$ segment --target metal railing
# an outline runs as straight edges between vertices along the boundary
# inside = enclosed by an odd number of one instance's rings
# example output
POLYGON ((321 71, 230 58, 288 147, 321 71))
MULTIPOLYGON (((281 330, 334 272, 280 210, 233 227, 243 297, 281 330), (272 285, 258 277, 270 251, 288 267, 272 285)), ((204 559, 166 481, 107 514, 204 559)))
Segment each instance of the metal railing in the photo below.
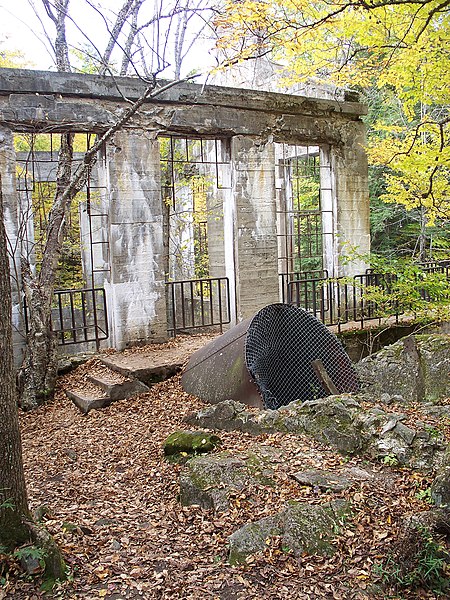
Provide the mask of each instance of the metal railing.
MULTIPOLYGON (((101 288, 85 288, 79 289, 55 290, 52 311, 52 330, 56 334, 59 345, 67 345, 91 342, 96 342, 98 349, 100 341, 109 338, 107 307, 105 290, 101 288)), ((28 308, 24 298, 24 311, 26 332, 29 332, 29 321, 28 308)))
MULTIPOLYGON (((389 314, 397 319, 405 311, 400 309, 396 300, 389 298, 389 294, 392 290, 396 282, 396 274, 381 274, 369 269, 364 274, 356 275, 351 278, 344 277, 329 279, 325 270, 322 275, 316 272, 310 272, 290 274, 281 274, 281 281, 283 302, 302 307, 325 324, 331 326, 336 325, 339 331, 342 324, 350 322, 359 322, 362 329, 365 321, 379 319, 389 314), (382 305, 371 298, 372 294, 367 292, 376 290, 377 287, 386 296, 382 305)), ((450 282, 450 263, 447 261, 441 264, 421 265, 423 273, 443 273, 450 282)), ((419 293, 422 299, 426 301, 432 300, 429 293, 426 289, 419 289, 419 293)))
POLYGON ((213 278, 197 279, 166 282, 168 298, 168 331, 175 336, 178 332, 195 329, 200 330, 204 328, 218 327, 222 333, 222 326, 231 322, 229 280, 225 277, 213 278))
MULTIPOLYGON (((328 279, 328 270, 319 270, 299 271, 280 274, 281 294, 281 301, 284 303, 290 303, 288 299, 291 292, 289 290, 289 283, 306 280, 309 281, 322 281, 328 279)), ((308 301, 312 302, 311 294, 313 290, 307 287, 303 289, 305 295, 301 301, 300 300, 301 296, 300 289, 299 292, 298 301, 304 303, 302 302, 308 303, 308 301)))

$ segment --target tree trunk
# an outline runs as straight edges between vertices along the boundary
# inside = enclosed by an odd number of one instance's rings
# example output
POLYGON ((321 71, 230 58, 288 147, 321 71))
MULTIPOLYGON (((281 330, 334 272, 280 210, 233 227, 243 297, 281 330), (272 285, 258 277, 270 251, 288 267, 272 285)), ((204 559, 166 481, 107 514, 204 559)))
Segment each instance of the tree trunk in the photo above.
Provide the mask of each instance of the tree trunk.
POLYGON ((37 277, 32 277, 30 266, 25 260, 22 264, 22 274, 29 318, 26 350, 22 366, 18 376, 20 392, 20 405, 26 411, 37 407, 53 397, 57 374, 57 342, 51 326, 51 311, 57 266, 60 257, 67 215, 70 210, 71 202, 76 193, 65 194, 71 179, 73 152, 73 134, 62 134, 58 165, 57 184, 55 199, 49 215, 46 236, 46 243, 42 258, 41 268, 37 277))
POLYGON ((3 203, 0 177, 0 301, 1 305, 0 318, 0 466, 0 544, 8 548, 12 548, 23 543, 28 537, 28 529, 24 522, 29 516, 27 497, 22 460, 20 435, 17 408, 17 396, 13 360, 12 331, 12 309, 9 261, 7 253, 6 236, 3 217, 3 203))
POLYGON ((426 248, 427 244, 427 220, 426 209, 423 207, 421 207, 420 212, 420 224, 419 247, 419 258, 420 262, 426 262, 427 258, 427 252, 426 248))
POLYGON ((49 290, 42 291, 38 283, 32 279, 28 263, 22 265, 22 275, 26 298, 28 314, 28 322, 29 330, 27 334, 27 342, 23 362, 18 375, 18 379, 20 394, 20 406, 25 410, 30 410, 37 407, 53 397, 57 374, 57 345, 55 336, 52 330, 51 319, 51 308, 45 298, 49 290))
POLYGON ((102 64, 98 74, 104 75, 110 67, 110 59, 114 48, 118 41, 119 36, 125 24, 134 1, 135 0, 125 0, 125 2, 118 14, 113 28, 111 31, 108 43, 104 53, 101 59, 102 64))
POLYGON ((56 36, 54 48, 56 63, 58 71, 63 72, 70 72, 71 70, 65 26, 65 21, 68 11, 69 0, 57 0, 53 3, 48 0, 42 0, 45 9, 50 19, 54 22, 56 29, 56 36))

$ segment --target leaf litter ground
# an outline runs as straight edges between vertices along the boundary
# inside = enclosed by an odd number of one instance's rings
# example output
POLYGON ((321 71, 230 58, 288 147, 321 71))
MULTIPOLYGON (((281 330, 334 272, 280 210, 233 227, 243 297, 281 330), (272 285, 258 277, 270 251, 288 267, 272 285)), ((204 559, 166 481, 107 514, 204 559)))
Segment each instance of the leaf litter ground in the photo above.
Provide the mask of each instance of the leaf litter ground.
MULTIPOLYGON (((43 522, 61 546, 73 577, 53 590, 51 597, 117 600, 142 598, 171 600, 308 599, 435 598, 431 592, 419 591, 399 596, 382 589, 373 567, 387 555, 405 515, 429 508, 417 495, 431 484, 429 478, 406 469, 398 469, 380 464, 368 464, 362 457, 349 459, 306 437, 280 434, 253 436, 238 432, 218 432, 222 442, 220 449, 233 453, 251 449, 256 444, 279 448, 280 458, 274 465, 277 486, 273 488, 255 484, 232 497, 230 511, 219 513, 197 507, 182 507, 178 499, 180 466, 164 462, 162 448, 165 438, 176 429, 186 429, 183 417, 203 406, 202 401, 183 392, 178 376, 156 385, 147 393, 84 416, 64 395, 67 386, 81 385, 91 371, 102 371, 95 358, 59 380, 58 391, 54 402, 21 417, 24 460, 31 509, 44 505, 50 510, 43 522), (227 564, 227 537, 245 523, 276 513, 289 500, 322 503, 335 498, 345 498, 352 502, 352 514, 335 536, 336 551, 333 557, 306 556, 296 558, 275 538, 267 540, 266 552, 251 558, 244 567, 232 567, 227 564), (376 479, 357 483, 345 492, 324 493, 296 482, 291 475, 301 470, 317 468, 333 471, 345 466, 368 468, 380 474, 376 479)), ((28 580, 11 570, 0 590, 0 599, 35 599, 44 597, 37 580, 28 580)))

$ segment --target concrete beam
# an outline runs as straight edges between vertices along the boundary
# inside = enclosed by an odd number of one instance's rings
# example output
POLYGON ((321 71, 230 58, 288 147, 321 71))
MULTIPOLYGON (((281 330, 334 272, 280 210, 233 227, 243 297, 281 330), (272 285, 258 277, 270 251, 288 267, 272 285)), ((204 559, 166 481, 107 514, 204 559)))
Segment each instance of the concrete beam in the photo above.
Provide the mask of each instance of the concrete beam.
MULTIPOLYGON (((155 100, 150 99, 147 103, 189 105, 218 106, 283 114, 308 115, 339 113, 355 117, 359 117, 367 113, 366 106, 357 102, 343 102, 310 98, 302 96, 216 86, 205 86, 198 84, 183 82, 176 85, 163 93, 155 100)), ((66 98, 71 97, 123 101, 124 97, 134 101, 143 94, 147 84, 140 79, 128 77, 116 77, 19 69, 2 69, 0 71, 0 95, 9 95, 20 90, 22 94, 59 95, 66 98)), ((157 81, 157 87, 164 87, 168 81, 157 81)))

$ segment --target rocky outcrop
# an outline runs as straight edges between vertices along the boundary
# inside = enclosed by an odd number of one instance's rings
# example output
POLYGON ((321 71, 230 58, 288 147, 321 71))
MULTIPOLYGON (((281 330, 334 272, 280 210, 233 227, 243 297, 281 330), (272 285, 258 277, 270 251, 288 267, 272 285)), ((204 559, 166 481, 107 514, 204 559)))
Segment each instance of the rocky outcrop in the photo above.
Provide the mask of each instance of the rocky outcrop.
POLYGON ((363 391, 369 393, 372 397, 379 398, 381 394, 387 394, 398 399, 402 398, 406 402, 416 402, 420 401, 435 402, 450 396, 450 335, 436 334, 427 335, 413 335, 403 338, 394 344, 364 359, 355 366, 359 376, 363 391))
POLYGON ((407 416, 400 413, 389 413, 377 406, 367 409, 363 404, 364 396, 340 395, 301 403, 297 401, 275 411, 252 412, 243 405, 235 401, 226 401, 206 408, 191 416, 190 422, 209 429, 219 429, 247 431, 254 434, 280 432, 308 435, 320 442, 328 444, 344 454, 352 454, 365 453, 373 458, 387 457, 393 462, 422 470, 434 470, 441 462, 446 446, 445 440, 438 432, 433 436, 422 426, 412 427, 403 423, 407 416))
MULTIPOLYGON (((256 435, 277 432, 309 436, 318 441, 329 445, 346 455, 363 454, 369 458, 381 460, 388 465, 404 465, 423 471, 438 472, 430 491, 437 508, 420 517, 428 527, 427 515, 431 515, 439 526, 447 520, 450 503, 450 451, 442 434, 400 412, 391 412, 393 402, 403 410, 402 403, 422 401, 422 410, 436 416, 449 414, 450 406, 435 404, 449 395, 450 336, 429 335, 409 337, 367 359, 358 368, 365 390, 356 395, 344 394, 302 402, 295 401, 276 410, 257 411, 233 400, 227 400, 205 408, 187 418, 188 423, 211 430, 241 431, 256 435)), ((229 537, 229 560, 231 564, 245 563, 251 555, 264 552, 273 537, 282 548, 296 556, 314 553, 328 555, 335 551, 334 539, 351 507, 349 503, 337 500, 323 505, 291 501, 277 514, 246 524, 229 537)), ((257 447, 254 452, 233 456, 225 452, 189 460, 181 476, 180 497, 183 504, 196 504, 206 508, 223 511, 229 509, 231 497, 254 485, 277 485, 269 462, 280 461, 279 451, 269 447, 257 447)), ((364 482, 378 483, 395 493, 396 478, 374 468, 342 467, 334 471, 311 469, 290 473, 291 477, 304 486, 310 486, 316 491, 341 492, 364 482)))
POLYGON ((265 550, 267 544, 267 540, 274 536, 280 536, 282 547, 291 552, 296 556, 300 556, 304 553, 329 555, 334 552, 333 541, 340 527, 342 520, 350 509, 348 503, 341 501, 336 501, 321 505, 310 505, 306 503, 291 501, 277 514, 245 525, 229 537, 229 563, 234 564, 244 563, 249 556, 265 550))

